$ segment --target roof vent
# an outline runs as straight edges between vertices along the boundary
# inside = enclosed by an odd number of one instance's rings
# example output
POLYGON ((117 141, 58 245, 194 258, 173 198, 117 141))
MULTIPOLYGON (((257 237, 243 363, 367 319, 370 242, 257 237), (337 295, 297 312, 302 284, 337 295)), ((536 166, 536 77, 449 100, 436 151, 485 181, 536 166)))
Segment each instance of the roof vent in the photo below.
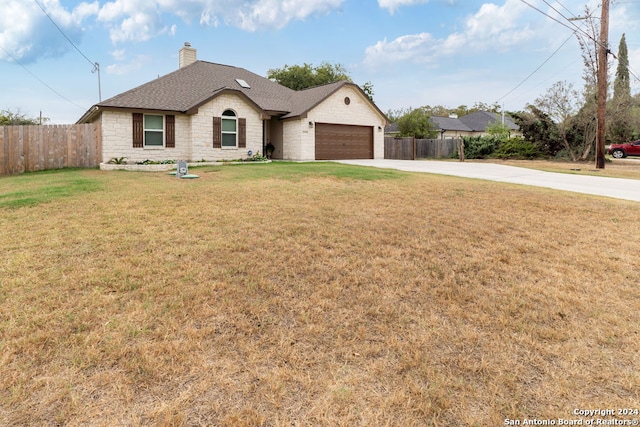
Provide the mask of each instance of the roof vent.
POLYGON ((197 50, 191 47, 191 42, 185 42, 183 47, 179 50, 179 68, 185 67, 197 61, 197 50))
POLYGON ((248 89, 252 88, 251 87, 245 80, 237 78, 238 79, 235 79, 238 84, 242 87, 248 89))

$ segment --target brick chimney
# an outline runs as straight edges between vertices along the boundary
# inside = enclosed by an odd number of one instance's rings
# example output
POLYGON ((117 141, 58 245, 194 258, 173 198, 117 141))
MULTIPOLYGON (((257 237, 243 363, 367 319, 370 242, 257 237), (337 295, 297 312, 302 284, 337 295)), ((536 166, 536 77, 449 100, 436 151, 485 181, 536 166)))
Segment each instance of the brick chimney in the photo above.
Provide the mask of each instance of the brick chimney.
POLYGON ((185 67, 197 61, 197 50, 191 47, 191 43, 185 42, 183 47, 179 51, 179 68, 185 67))

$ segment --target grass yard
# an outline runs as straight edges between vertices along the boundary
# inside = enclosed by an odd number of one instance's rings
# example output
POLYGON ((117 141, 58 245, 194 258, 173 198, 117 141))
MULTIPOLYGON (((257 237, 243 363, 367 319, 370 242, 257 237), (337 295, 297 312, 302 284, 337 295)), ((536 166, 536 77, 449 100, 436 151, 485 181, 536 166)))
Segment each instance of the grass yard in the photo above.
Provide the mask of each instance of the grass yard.
POLYGON ((70 170, 0 178, 0 425, 59 426, 505 426, 505 420, 590 418, 573 415, 574 409, 640 408, 640 204, 536 188, 433 175, 414 174, 325 163, 305 164, 274 163, 266 165, 218 166, 192 170, 202 178, 183 181, 162 173, 112 172, 70 170))

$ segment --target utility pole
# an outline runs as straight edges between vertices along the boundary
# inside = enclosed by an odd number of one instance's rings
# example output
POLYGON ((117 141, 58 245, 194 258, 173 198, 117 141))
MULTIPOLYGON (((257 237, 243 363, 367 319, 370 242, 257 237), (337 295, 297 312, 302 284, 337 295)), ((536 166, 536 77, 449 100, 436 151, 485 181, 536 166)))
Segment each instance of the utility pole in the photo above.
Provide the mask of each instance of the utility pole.
POLYGON ((602 5, 601 24, 599 40, 598 69, 597 83, 598 85, 598 100, 597 123, 596 150, 596 169, 605 169, 605 163, 606 118, 608 59, 609 50, 608 45, 609 17, 609 0, 602 0, 602 5))
POLYGON ((97 71, 98 80, 99 100, 100 103, 102 101, 101 96, 101 87, 100 68, 100 64, 97 62, 93 63, 94 67, 92 71, 92 73, 96 73, 97 71))

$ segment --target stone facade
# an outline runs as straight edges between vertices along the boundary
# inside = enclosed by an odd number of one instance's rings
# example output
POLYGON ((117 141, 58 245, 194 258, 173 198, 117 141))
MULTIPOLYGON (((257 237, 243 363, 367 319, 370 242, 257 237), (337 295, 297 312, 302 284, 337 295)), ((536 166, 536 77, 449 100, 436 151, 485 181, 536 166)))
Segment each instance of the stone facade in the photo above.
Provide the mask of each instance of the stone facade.
POLYGON ((262 151, 262 120, 259 113, 250 105, 237 96, 224 94, 200 107, 198 113, 194 115, 187 115, 175 114, 175 148, 157 147, 133 148, 133 141, 132 130, 133 125, 132 112, 128 111, 103 111, 101 115, 103 138, 103 158, 105 162, 112 158, 126 157, 126 162, 138 162, 146 160, 158 161, 169 160, 202 161, 234 160, 248 157, 249 150, 254 154, 262 151), (246 118, 246 148, 213 148, 213 117, 220 117, 227 108, 234 111, 238 118, 246 118))
MULTIPOLYGON (((101 114, 103 138, 103 158, 106 163, 113 158, 126 157, 126 162, 140 162, 145 160, 160 161, 166 160, 203 161, 235 160, 249 157, 249 150, 252 154, 263 153, 263 143, 272 142, 276 148, 273 158, 300 161, 315 160, 315 123, 334 123, 347 125, 372 126, 374 139, 374 158, 384 158, 384 128, 386 120, 370 103, 363 93, 353 86, 344 86, 328 97, 308 112, 300 117, 284 120, 273 118, 265 122, 259 109, 240 96, 230 93, 221 94, 198 108, 197 113, 192 115, 172 113, 175 117, 175 148, 157 147, 133 148, 133 111, 121 110, 104 110, 101 114), (213 117, 221 117, 225 110, 232 110, 238 118, 246 118, 246 148, 213 148, 213 117)), ((148 112, 152 114, 162 114, 157 112, 148 112)))
POLYGON ((296 160, 315 160, 315 123, 334 123, 348 125, 370 126, 374 123, 374 158, 384 158, 384 128, 386 124, 386 119, 372 109, 369 102, 360 91, 350 86, 344 86, 307 113, 307 117, 293 120, 285 121, 284 128, 285 147, 292 146, 287 150, 285 149, 285 159, 296 160), (349 104, 344 103, 348 96, 349 104), (314 123, 312 128, 309 123, 314 123))
POLYGON ((192 142, 192 151, 190 160, 233 160, 248 157, 248 151, 252 151, 253 154, 262 153, 263 139, 263 122, 258 111, 239 97, 231 94, 222 94, 208 103, 200 107, 197 114, 191 116, 192 142), (234 111, 237 117, 246 119, 246 148, 226 148, 216 149, 212 148, 213 132, 213 117, 220 117, 226 109, 234 111))

